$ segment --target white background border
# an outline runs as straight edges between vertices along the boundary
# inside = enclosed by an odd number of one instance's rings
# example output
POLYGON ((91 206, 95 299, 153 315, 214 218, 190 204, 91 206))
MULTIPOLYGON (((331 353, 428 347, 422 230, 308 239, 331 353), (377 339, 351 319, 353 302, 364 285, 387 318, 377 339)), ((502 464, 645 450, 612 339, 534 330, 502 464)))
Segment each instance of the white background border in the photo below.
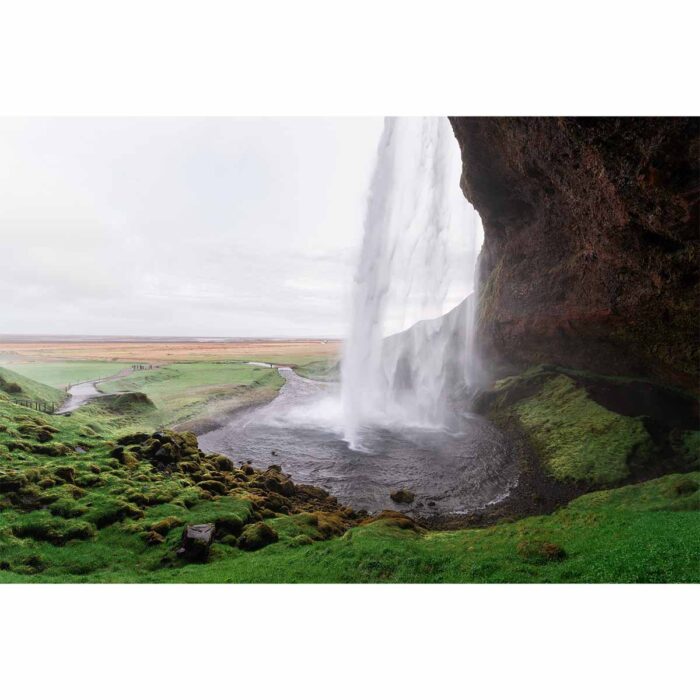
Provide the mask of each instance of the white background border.
MULTIPOLYGON (((689 2, 547 2, 409 2, 320 2, 301 0, 254 2, 44 1, 3 2, 0 17, 0 115, 363 115, 370 114, 665 115, 698 113, 697 12, 689 2)), ((698 615, 696 586, 443 586, 8 586, 0 587, 2 692, 6 698, 198 698, 227 697, 379 698, 520 697, 550 698, 667 698, 687 696, 695 686, 698 615)))

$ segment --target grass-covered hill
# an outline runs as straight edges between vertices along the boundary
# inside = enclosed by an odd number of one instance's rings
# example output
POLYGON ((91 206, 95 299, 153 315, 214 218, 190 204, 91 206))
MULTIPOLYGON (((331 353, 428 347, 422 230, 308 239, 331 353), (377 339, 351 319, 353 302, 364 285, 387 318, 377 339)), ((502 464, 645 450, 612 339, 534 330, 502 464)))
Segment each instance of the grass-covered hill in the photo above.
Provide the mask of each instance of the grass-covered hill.
POLYGON ((109 377, 124 369, 129 368, 132 364, 125 362, 77 360, 52 360, 48 361, 27 361, 14 364, 14 368, 17 373, 41 383, 60 389, 77 383, 109 377))
POLYGON ((61 390, 33 380, 22 374, 0 367, 0 396, 7 398, 58 403, 65 399, 66 394, 61 390))
POLYGON ((179 362, 166 365, 147 371, 139 371, 122 378, 100 384, 100 390, 104 392, 138 392, 146 394, 157 409, 157 425, 172 426, 178 424, 183 428, 201 430, 207 427, 215 427, 216 416, 225 415, 243 406, 271 400, 284 382, 276 369, 249 365, 238 362, 179 362))
MULTIPOLYGON (((616 488, 605 488, 609 475, 619 476, 621 449, 636 453, 647 440, 635 425, 598 413, 588 392, 563 381, 568 375, 541 370, 499 386, 491 399, 491 412, 529 429, 532 441, 539 445, 552 478, 569 479, 574 475, 561 473, 559 466, 568 460, 579 475, 601 477, 597 491, 578 497, 554 512, 483 527, 445 531, 429 530, 398 512, 387 512, 372 517, 343 507, 321 489, 292 483, 278 468, 233 462, 226 457, 201 453, 195 435, 148 429, 149 403, 129 398, 123 406, 97 402, 68 416, 49 416, 16 404, 12 394, 0 389, 0 582, 203 582, 479 582, 590 581, 665 582, 700 581, 698 561, 700 472, 690 470, 616 488), (212 542, 207 548, 181 553, 184 532, 192 525, 211 525, 212 542), (582 419, 584 413, 590 420, 581 434, 569 435, 566 418, 582 419), (584 434, 594 441, 577 450, 584 434), (611 460, 605 470, 590 467, 611 460)), ((678 442, 692 449, 694 436, 681 429, 678 442)))

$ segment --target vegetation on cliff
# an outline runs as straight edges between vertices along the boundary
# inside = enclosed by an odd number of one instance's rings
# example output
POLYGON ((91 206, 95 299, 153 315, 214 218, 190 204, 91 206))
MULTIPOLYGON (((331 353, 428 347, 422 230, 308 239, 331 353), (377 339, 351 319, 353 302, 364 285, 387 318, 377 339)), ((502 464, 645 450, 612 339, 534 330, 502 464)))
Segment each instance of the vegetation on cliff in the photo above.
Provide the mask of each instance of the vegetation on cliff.
POLYGON ((496 382, 494 389, 481 396, 477 406, 499 424, 513 427, 533 448, 544 470, 556 480, 579 482, 588 487, 622 482, 627 479, 691 469, 697 466, 693 448, 699 436, 698 403, 693 397, 673 389, 633 379, 606 377, 549 366, 539 366, 496 382))

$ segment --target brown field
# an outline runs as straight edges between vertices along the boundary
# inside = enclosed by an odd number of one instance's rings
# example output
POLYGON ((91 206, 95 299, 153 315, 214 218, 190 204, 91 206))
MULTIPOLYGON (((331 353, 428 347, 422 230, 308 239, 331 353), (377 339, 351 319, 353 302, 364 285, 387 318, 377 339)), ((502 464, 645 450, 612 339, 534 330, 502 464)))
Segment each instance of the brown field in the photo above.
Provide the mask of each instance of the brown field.
POLYGON ((297 364, 337 357, 340 352, 341 342, 337 340, 249 340, 217 342, 175 341, 171 343, 166 341, 152 342, 135 340, 103 342, 95 341, 52 341, 0 342, 0 358, 10 359, 14 362, 63 360, 138 361, 156 363, 187 361, 244 360, 297 364))

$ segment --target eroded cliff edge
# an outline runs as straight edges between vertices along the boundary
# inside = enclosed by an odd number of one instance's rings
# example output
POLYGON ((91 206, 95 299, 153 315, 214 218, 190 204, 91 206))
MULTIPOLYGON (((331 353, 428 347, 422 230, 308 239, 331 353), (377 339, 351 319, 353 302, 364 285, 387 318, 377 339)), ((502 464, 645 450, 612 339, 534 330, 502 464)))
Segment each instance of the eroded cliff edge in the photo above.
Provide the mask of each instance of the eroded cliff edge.
POLYGON ((693 118, 450 118, 463 155, 462 190, 481 214, 486 234, 481 263, 481 338, 486 352, 500 372, 544 362, 607 374, 645 377, 698 392, 700 243, 698 239, 700 183, 700 120, 693 118))

